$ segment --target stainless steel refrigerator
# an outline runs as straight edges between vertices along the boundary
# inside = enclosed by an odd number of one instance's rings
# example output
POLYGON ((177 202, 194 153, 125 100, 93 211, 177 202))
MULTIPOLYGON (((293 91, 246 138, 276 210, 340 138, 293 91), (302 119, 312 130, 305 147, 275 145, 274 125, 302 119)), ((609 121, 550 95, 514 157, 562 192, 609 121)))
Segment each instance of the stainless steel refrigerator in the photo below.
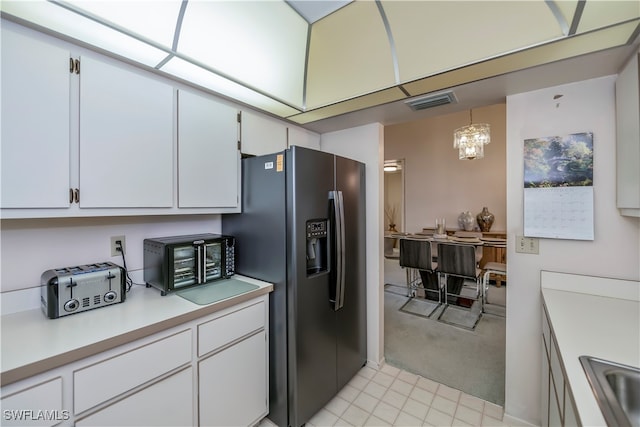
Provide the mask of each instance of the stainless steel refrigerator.
POLYGON ((295 146, 282 152, 242 159, 242 214, 222 215, 222 233, 235 236, 236 273, 274 283, 274 291, 270 294, 269 351, 270 420, 279 425, 298 427, 305 423, 343 388, 366 362, 365 167, 362 163, 332 154, 295 146))

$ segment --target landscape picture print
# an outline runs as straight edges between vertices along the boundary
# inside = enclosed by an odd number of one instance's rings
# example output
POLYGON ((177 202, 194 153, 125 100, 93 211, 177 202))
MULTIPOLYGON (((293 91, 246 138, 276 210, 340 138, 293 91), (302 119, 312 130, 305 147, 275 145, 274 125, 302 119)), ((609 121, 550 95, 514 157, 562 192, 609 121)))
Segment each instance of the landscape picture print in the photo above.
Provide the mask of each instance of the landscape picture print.
POLYGON ((593 133, 586 132, 561 136, 543 137, 524 140, 524 188, 533 188, 593 186, 593 133))

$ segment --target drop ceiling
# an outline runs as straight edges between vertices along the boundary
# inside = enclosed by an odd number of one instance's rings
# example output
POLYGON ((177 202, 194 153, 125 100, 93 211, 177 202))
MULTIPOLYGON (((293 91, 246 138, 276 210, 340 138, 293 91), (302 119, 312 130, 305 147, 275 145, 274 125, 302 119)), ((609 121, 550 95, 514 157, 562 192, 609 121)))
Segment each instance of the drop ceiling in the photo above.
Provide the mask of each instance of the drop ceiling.
POLYGON ((499 102, 509 94, 617 72, 625 59, 638 48, 640 28, 640 1, 593 0, 579 1, 572 0, 490 1, 314 0, 210 1, 202 0, 42 1, 3 1, 0 5, 4 17, 125 60, 319 132, 375 121, 386 123, 403 120, 499 102), (458 103, 415 112, 405 104, 408 99, 454 90, 458 103))

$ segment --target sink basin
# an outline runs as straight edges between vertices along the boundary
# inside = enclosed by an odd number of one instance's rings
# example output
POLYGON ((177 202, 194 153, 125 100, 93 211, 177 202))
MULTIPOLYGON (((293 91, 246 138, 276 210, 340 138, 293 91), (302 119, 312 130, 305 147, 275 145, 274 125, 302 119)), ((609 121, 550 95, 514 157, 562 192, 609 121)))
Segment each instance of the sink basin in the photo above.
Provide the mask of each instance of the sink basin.
POLYGON ((579 358, 603 415, 608 426, 640 426, 640 368, 624 365, 614 362, 588 356, 580 356, 579 358))

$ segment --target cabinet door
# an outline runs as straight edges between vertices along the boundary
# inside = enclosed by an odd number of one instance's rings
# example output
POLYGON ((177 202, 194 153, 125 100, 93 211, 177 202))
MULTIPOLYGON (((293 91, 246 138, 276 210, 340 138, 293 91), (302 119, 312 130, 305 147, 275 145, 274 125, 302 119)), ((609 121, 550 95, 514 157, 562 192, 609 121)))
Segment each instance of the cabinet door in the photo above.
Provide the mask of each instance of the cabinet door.
POLYGON ((268 406, 267 373, 267 345, 265 332, 262 331, 204 360, 199 363, 199 405, 200 425, 206 426, 217 425, 232 426, 253 425, 267 414, 268 406))
POLYGON ((178 206, 182 208, 197 207, 234 207, 238 206, 239 170, 238 131, 237 110, 207 98, 180 90, 178 96, 178 206))
POLYGON ((80 80, 80 208, 115 207, 173 207, 173 87, 135 72, 87 57, 82 57, 80 80))
POLYGON ((285 125, 250 112, 243 111, 241 122, 241 153, 259 156, 259 155, 270 154, 287 149, 287 129, 285 125))
POLYGON ((617 176, 617 205, 623 215, 640 217, 640 74, 640 53, 636 53, 618 76, 616 84, 617 154, 616 172, 617 176))
POLYGON ((549 417, 550 385, 550 370, 546 347, 543 339, 542 346, 542 363, 541 386, 541 427, 549 427, 549 417))
POLYGON ((189 367, 141 390, 91 415, 76 422, 76 426, 194 426, 193 395, 193 368, 189 367))
POLYGON ((58 377, 46 382, 29 387, 15 393, 4 396, 4 390, 0 405, 2 407, 3 425, 20 426, 53 426, 59 424, 61 420, 66 420, 70 418, 70 414, 68 410, 63 410, 62 395, 62 378, 58 377))
POLYGON ((70 170, 70 55, 68 51, 22 34, 5 27, 3 22, 1 33, 1 85, 2 89, 1 106, 1 208, 69 208, 70 170))

